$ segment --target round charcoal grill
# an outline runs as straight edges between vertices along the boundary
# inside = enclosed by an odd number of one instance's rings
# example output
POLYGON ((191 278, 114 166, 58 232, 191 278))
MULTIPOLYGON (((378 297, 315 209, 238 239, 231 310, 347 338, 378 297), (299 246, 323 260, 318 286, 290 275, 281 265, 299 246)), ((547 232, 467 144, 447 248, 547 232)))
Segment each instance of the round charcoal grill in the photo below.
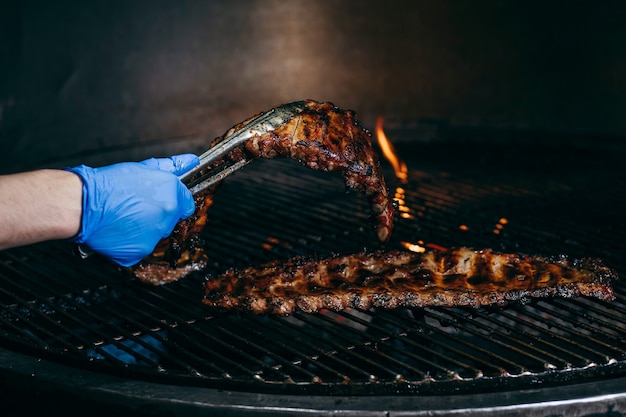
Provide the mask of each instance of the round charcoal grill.
MULTIPOLYGON (((226 180, 218 192, 205 236, 211 261, 207 269, 168 286, 150 287, 129 278, 126 272, 95 256, 84 261, 74 256, 66 242, 52 242, 0 252, 0 381, 22 407, 39 407, 20 402, 36 396, 48 407, 63 398, 64 407, 83 407, 93 413, 111 409, 161 415, 455 415, 462 410, 466 415, 585 415, 626 412, 626 289, 622 281, 616 284, 616 301, 606 302, 586 298, 529 300, 524 304, 474 309, 440 308, 300 313, 284 317, 212 311, 201 303, 203 280, 233 266, 246 266, 297 255, 343 253, 377 248, 374 233, 368 228, 366 199, 357 193, 345 193, 340 177, 308 170, 289 160, 260 160, 226 180)), ((623 152, 577 146, 561 147, 518 143, 516 147, 448 141, 444 144, 399 143, 396 150, 409 167, 409 182, 399 182, 385 162, 386 176, 400 208, 390 247, 403 247, 409 244, 436 247, 468 246, 534 254, 600 257, 623 276, 626 233, 623 152)))

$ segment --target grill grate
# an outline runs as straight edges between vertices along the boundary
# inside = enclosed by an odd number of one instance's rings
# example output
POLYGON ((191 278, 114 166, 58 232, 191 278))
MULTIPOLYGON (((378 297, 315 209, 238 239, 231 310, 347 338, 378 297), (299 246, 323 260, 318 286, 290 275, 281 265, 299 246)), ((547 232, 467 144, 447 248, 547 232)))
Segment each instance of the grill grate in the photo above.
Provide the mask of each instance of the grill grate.
MULTIPOLYGON (((3 346, 69 365, 142 380, 260 392, 368 395, 398 393, 428 394, 488 391, 572 383, 625 374, 626 294, 623 282, 616 285, 617 300, 610 303, 584 298, 569 300, 531 300, 528 304, 476 309, 441 308, 329 312, 281 317, 212 312, 201 304, 203 275, 199 273, 165 287, 149 287, 129 279, 125 273, 96 257, 83 261, 73 257, 64 243, 48 243, 0 252, 0 341, 3 346)), ((626 225, 621 217, 625 207, 622 191, 626 183, 624 172, 612 173, 585 153, 569 153, 518 149, 513 154, 497 147, 459 150, 458 154, 435 147, 415 153, 415 145, 398 146, 411 171, 408 184, 391 182, 390 187, 403 201, 391 247, 406 242, 448 247, 461 245, 533 253, 599 257, 623 274, 626 225)), ((207 247, 212 259, 206 271, 215 274, 231 266, 242 266, 299 255, 355 252, 377 246, 368 224, 366 199, 354 193, 344 194, 340 177, 309 171, 290 161, 259 161, 229 179, 218 193, 211 214, 207 247)))

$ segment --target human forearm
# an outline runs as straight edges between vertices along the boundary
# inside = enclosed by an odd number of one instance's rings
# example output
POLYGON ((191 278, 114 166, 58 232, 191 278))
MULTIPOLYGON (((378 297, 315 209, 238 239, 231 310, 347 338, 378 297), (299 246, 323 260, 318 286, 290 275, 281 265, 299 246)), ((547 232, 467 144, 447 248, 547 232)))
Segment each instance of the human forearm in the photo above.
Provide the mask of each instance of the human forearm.
POLYGON ((48 240, 69 238, 77 234, 80 228, 82 207, 82 180, 73 173, 61 170, 50 170, 46 169, 16 174, 0 176, 0 249, 48 240))
POLYGON ((195 209, 194 197, 178 177, 199 164, 199 157, 193 154, 182 154, 166 158, 152 158, 139 162, 125 162, 97 168, 82 165, 64 170, 41 170, 4 176, 0 176, 0 249, 29 244, 48 240, 72 238, 73 242, 83 245, 123 266, 131 266, 153 251, 159 240, 169 235, 179 221, 192 215, 195 209))

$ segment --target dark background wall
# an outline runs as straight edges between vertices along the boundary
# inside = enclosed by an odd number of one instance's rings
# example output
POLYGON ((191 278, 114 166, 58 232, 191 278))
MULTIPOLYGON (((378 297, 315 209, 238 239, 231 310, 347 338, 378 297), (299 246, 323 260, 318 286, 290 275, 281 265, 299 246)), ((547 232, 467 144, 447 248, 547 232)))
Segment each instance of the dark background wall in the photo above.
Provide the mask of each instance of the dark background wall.
POLYGON ((2 172, 73 161, 100 163, 190 150, 197 151, 234 124, 258 112, 292 100, 315 98, 356 110, 364 125, 372 127, 377 116, 384 116, 389 126, 423 123, 616 136, 626 136, 626 2, 463 1, 459 0, 405 1, 336 0, 142 1, 60 1, 3 1, 0 6, 0 164, 2 172))

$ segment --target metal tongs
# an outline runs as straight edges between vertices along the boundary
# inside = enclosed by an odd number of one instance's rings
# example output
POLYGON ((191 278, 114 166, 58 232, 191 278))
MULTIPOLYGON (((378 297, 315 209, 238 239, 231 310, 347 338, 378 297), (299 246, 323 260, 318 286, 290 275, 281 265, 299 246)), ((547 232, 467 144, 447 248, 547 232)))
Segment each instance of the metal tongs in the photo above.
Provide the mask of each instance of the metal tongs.
POLYGON ((229 175, 251 162, 252 159, 245 158, 235 162, 225 160, 216 167, 209 170, 195 179, 194 176, 215 162, 221 159, 229 152, 255 136, 271 132, 300 114, 305 109, 306 101, 297 101, 276 107, 249 120, 242 126, 227 136, 200 156, 200 163, 193 169, 178 177, 194 195, 219 182, 229 175))
MULTIPOLYGON (((215 162, 221 159, 230 151, 255 136, 264 134, 275 130, 285 123, 297 116, 305 109, 306 101, 297 101, 274 108, 247 121, 239 128, 229 135, 225 136, 221 141, 200 156, 200 164, 184 174, 180 175, 179 179, 186 185, 193 195, 197 194, 223 179, 253 160, 245 158, 233 163, 226 158, 221 164, 194 179, 194 176, 215 162)), ((93 251, 84 245, 75 245, 74 253, 84 259, 92 255, 93 251)))

